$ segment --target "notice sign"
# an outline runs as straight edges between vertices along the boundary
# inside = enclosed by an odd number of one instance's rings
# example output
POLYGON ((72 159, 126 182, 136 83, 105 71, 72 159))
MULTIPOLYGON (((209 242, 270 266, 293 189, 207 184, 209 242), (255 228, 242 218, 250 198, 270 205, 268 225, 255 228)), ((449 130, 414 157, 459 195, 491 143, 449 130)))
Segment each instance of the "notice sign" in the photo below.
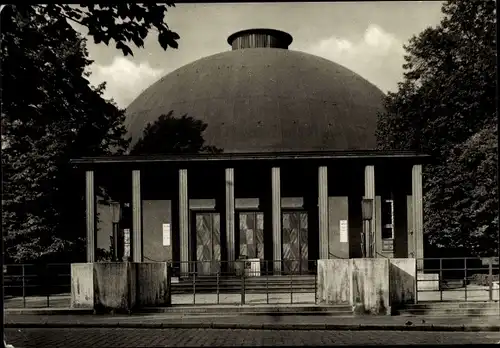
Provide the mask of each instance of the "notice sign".
POLYGON ((171 242, 170 233, 170 224, 166 223, 164 223, 163 225, 162 223, 163 237, 163 246, 170 246, 171 242))
POLYGON ((339 224, 340 236, 340 242, 343 243, 347 243, 348 241, 348 221, 346 220, 340 220, 339 224))
POLYGON ((123 230, 124 242, 124 259, 128 259, 130 256, 130 229, 125 229, 123 230))

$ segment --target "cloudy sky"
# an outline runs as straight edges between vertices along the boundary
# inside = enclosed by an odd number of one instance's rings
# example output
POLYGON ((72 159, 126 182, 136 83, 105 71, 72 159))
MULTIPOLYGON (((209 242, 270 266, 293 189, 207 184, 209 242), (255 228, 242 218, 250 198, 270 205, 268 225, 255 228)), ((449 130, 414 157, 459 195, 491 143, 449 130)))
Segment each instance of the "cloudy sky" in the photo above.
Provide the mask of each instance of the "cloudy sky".
POLYGON ((147 38, 144 49, 134 49, 134 57, 125 57, 113 46, 95 45, 90 38, 88 45, 90 56, 94 61, 90 80, 94 84, 107 81, 106 97, 114 99, 120 107, 125 107, 146 88, 162 76, 184 65, 206 56, 231 49, 225 40, 232 33, 239 30, 257 27, 280 29, 289 33, 295 38, 289 49, 302 51, 320 56, 339 63, 363 76, 385 92, 394 91, 402 77, 403 44, 427 27, 437 25, 442 17, 440 10, 441 2, 408 1, 393 2, 306 3, 230 4, 180 4, 169 10, 166 20, 170 28, 180 35, 179 49, 163 51, 157 42, 157 36, 153 34, 147 38))

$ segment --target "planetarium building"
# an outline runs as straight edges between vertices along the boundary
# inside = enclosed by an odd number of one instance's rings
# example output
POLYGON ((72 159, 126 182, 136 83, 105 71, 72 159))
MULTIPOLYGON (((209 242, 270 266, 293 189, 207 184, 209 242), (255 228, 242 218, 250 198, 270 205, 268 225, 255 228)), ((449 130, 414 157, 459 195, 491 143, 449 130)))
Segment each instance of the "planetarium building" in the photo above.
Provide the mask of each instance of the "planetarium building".
POLYGON ((133 156, 129 155, 76 159, 72 162, 85 172, 88 262, 96 261, 100 250, 121 249, 121 257, 136 261, 173 261, 182 274, 194 270, 199 274, 212 274, 240 259, 259 259, 267 264, 260 267, 273 274, 305 273, 313 270, 313 261, 318 259, 372 257, 423 257, 422 204, 422 166, 427 156, 410 152, 385 152, 376 150, 375 132, 378 112, 382 109, 383 92, 355 73, 331 61, 309 54, 288 49, 293 37, 281 31, 268 29, 250 29, 233 34, 227 39, 231 50, 200 59, 166 75, 143 92, 127 109, 126 126, 133 145, 142 137, 146 126, 155 122, 162 115, 172 112, 174 116, 188 115, 205 123, 207 127, 203 134, 206 144, 221 149, 222 153, 178 155, 166 154, 133 156), (96 196, 100 179, 114 177, 115 203, 103 202, 96 196))

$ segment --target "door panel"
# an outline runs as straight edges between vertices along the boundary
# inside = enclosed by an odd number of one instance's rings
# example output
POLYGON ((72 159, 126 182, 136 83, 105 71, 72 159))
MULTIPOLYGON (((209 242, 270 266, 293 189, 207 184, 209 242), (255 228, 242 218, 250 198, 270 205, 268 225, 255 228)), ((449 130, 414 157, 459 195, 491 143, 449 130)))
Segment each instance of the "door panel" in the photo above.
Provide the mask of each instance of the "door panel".
POLYGON ((300 273, 307 272, 308 266, 308 226, 307 213, 303 212, 284 212, 282 215, 282 249, 283 271, 286 273, 300 273))
POLYGON ((199 275, 207 275, 214 274, 220 270, 221 251, 220 244, 220 215, 216 213, 196 213, 196 251, 197 271, 199 275))
POLYGON ((249 258, 255 258, 264 259, 264 250, 263 217, 263 213, 257 212, 239 213, 239 253, 238 257, 245 256, 249 258))

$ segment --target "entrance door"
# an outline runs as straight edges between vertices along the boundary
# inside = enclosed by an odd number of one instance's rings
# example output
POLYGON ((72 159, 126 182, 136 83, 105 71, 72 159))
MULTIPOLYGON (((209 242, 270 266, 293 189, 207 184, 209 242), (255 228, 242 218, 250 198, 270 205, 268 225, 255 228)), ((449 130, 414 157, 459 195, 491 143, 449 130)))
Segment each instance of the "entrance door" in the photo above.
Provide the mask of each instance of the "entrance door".
POLYGON ((216 213, 196 213, 196 249, 197 273, 200 275, 215 275, 220 269, 221 253, 220 230, 220 214, 216 213))
POLYGON ((239 220, 239 253, 238 258, 242 257, 264 259, 264 235, 263 231, 264 229, 263 222, 264 214, 260 212, 240 212, 238 216, 239 220))
POLYGON ((282 249, 283 271, 288 274, 293 273, 307 273, 308 269, 308 217, 307 212, 297 211, 292 212, 283 212, 282 217, 282 249))

